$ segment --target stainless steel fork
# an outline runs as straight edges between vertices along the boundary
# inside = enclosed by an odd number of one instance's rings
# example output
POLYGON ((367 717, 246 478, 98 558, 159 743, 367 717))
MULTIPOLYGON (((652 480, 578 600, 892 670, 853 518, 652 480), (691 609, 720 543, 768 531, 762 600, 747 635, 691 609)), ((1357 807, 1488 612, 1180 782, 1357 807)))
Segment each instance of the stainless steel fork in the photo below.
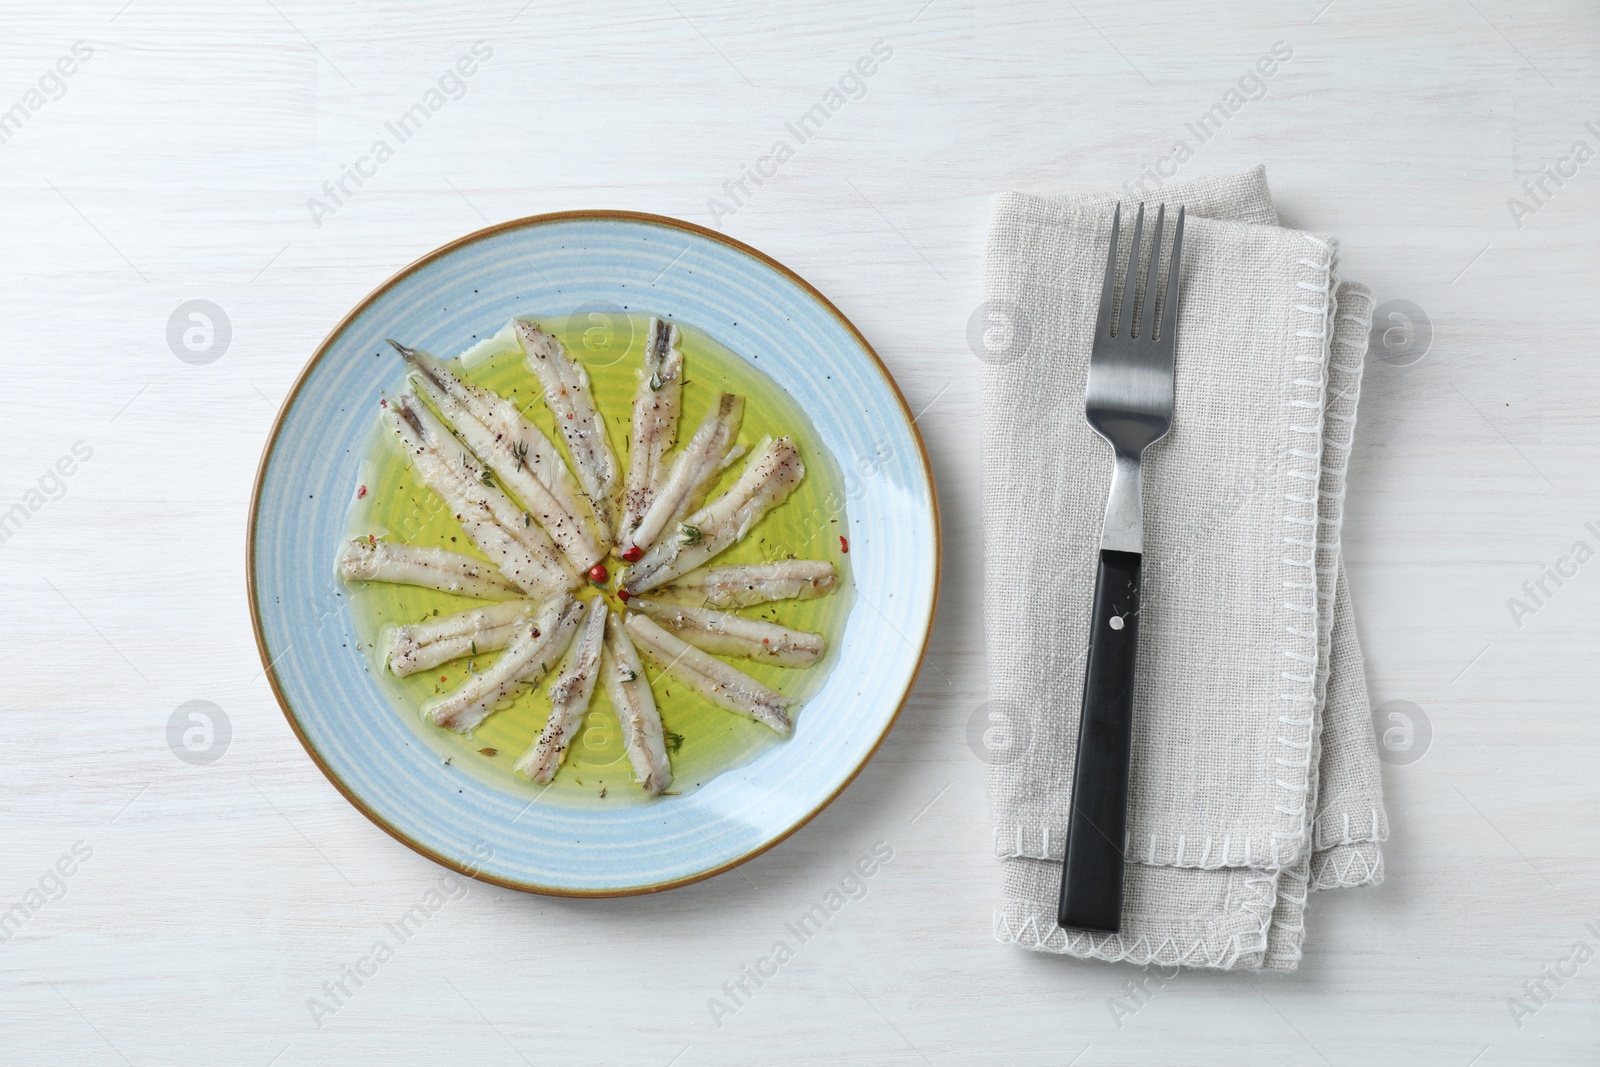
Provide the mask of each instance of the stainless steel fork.
POLYGON ((1113 323, 1119 244, 1120 203, 1115 210, 1086 391, 1085 419, 1114 449, 1114 465, 1098 561, 1058 921, 1061 927, 1111 933, 1120 929, 1132 723, 1132 699, 1136 665, 1143 531, 1141 460, 1144 450, 1169 432, 1173 414, 1175 337, 1185 215, 1181 206, 1176 221, 1158 332, 1155 323, 1165 208, 1159 209, 1149 258, 1138 330, 1133 328, 1145 209, 1140 203, 1120 308, 1113 323))

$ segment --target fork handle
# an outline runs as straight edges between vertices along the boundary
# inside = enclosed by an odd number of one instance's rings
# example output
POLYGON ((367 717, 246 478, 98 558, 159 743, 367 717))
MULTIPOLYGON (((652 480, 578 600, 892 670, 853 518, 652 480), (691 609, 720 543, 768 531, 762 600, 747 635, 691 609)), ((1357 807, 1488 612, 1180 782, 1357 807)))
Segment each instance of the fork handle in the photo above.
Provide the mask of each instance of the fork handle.
POLYGON ((1142 557, 1140 553, 1102 549, 1099 556, 1072 792, 1072 799, 1057 921, 1064 928, 1112 933, 1120 931, 1131 749, 1132 701, 1136 662, 1142 557))

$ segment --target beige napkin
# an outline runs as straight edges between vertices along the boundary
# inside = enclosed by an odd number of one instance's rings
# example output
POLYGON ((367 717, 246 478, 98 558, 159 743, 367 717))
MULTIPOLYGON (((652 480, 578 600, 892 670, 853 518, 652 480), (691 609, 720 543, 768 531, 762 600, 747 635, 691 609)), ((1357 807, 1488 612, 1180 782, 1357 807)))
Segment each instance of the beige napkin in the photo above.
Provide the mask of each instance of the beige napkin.
POLYGON ((985 440, 986 630, 993 706, 1027 741, 990 768, 995 849, 1004 866, 1003 901, 994 918, 997 938, 1041 950, 1140 963, 1291 969, 1299 962, 1309 890, 1378 882, 1387 831, 1360 652, 1338 550, 1344 483, 1373 302, 1366 288, 1338 279, 1336 240, 1279 226, 1261 167, 1240 175, 1165 186, 1159 197, 1188 206, 1172 433, 1145 454, 1145 558, 1122 933, 1108 936, 1061 930, 1054 921, 1070 794, 1095 558, 1111 469, 1110 450, 1083 421, 1083 391, 1113 204, 1103 197, 1006 195, 996 205, 986 260, 986 297, 1023 339, 988 367, 984 384, 985 440))

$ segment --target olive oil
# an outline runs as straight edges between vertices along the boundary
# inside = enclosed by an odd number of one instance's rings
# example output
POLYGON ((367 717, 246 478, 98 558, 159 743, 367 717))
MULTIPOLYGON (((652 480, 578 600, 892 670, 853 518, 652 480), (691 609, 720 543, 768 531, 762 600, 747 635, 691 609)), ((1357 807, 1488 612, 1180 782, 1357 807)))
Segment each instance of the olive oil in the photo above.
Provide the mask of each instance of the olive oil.
MULTIPOLYGON (((764 436, 788 435, 796 442, 808 473, 790 497, 758 523, 745 540, 721 553, 710 565, 764 562, 787 558, 828 560, 840 573, 835 591, 823 598, 758 605, 740 613, 823 634, 830 641, 827 656, 810 668, 790 669, 733 658, 727 662, 802 703, 792 714, 803 720, 805 699, 819 691, 835 660, 853 595, 842 537, 847 536, 844 478, 796 401, 758 368, 759 352, 748 361, 687 324, 680 324, 684 374, 678 444, 685 444, 722 391, 745 397, 745 411, 738 441, 750 449, 764 436)), ((597 683, 589 712, 555 780, 546 788, 516 775, 511 764, 537 737, 549 713, 548 676, 466 736, 432 726, 419 712, 429 698, 453 691, 467 679, 469 665, 483 671, 499 652, 455 661, 406 678, 395 678, 382 662, 389 628, 482 605, 481 601, 414 587, 381 583, 353 583, 346 587, 353 625, 369 670, 396 710, 450 772, 469 774, 508 792, 559 804, 606 805, 648 802, 635 782, 605 686, 597 683)), ((348 535, 378 537, 481 556, 440 499, 420 481, 403 450, 374 413, 374 423, 348 519, 348 535)), ((765 726, 718 708, 645 660, 667 740, 674 778, 669 793, 689 792, 783 741, 765 726)), ((650 316, 614 313, 575 322, 562 316, 537 320, 585 366, 622 470, 626 472, 632 405, 650 316)), ((534 375, 524 366, 522 350, 508 329, 475 345, 452 370, 511 399, 560 448, 564 448, 534 375)), ((605 594, 612 609, 626 610, 614 594, 624 563, 608 556, 610 578, 603 587, 588 583, 575 594, 582 599, 605 594)), ((745 465, 742 457, 723 472, 707 499, 731 486, 745 465)), ((398 355, 395 359, 396 393, 405 374, 398 355)))

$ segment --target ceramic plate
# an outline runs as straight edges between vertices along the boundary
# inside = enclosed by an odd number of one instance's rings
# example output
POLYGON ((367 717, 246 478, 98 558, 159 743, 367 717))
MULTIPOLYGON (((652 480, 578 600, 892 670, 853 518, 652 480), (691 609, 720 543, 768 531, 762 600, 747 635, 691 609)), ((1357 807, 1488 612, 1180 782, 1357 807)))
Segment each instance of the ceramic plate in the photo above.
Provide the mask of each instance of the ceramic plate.
POLYGON ((773 259, 712 231, 668 218, 620 212, 579 212, 526 218, 472 234, 421 258, 361 302, 317 351, 284 404, 262 459, 252 507, 248 559, 255 630, 266 673, 292 726, 314 761, 355 806, 391 835, 441 864, 490 882, 533 892, 579 896, 621 895, 669 889, 729 869, 779 842, 823 809, 860 770, 889 730, 912 684, 924 651, 935 608, 940 548, 936 502, 926 454, 902 396, 865 339, 825 297, 773 259), (615 807, 530 803, 524 790, 496 785, 491 777, 449 772, 375 681, 360 653, 334 564, 380 397, 399 391, 404 373, 397 359, 380 357, 389 336, 448 357, 515 316, 591 316, 626 307, 690 324, 737 354, 759 353, 759 367, 796 401, 843 474, 854 597, 827 678, 799 712, 793 737, 688 793, 615 807))

